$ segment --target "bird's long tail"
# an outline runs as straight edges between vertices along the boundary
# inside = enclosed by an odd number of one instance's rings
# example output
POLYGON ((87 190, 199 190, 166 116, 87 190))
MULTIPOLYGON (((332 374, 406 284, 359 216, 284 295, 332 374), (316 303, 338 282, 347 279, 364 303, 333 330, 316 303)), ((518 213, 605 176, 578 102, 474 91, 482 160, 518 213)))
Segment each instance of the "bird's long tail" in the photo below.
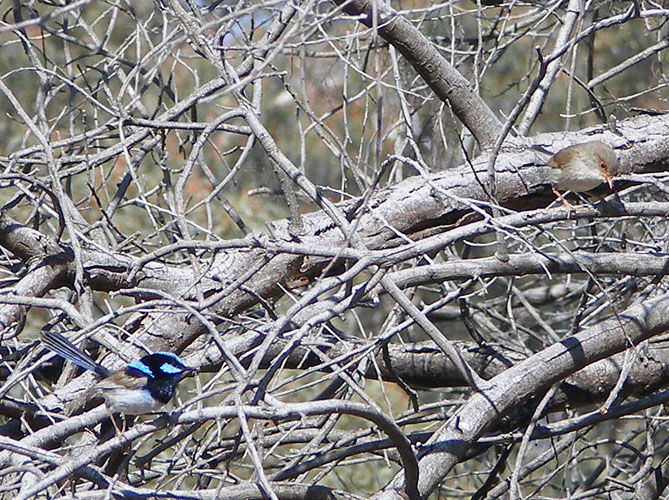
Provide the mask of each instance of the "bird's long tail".
POLYGON ((44 332, 41 337, 42 341, 48 348, 62 357, 72 362, 81 368, 92 371, 102 378, 106 377, 111 373, 108 369, 96 362, 89 356, 82 351, 60 334, 53 332, 44 332))

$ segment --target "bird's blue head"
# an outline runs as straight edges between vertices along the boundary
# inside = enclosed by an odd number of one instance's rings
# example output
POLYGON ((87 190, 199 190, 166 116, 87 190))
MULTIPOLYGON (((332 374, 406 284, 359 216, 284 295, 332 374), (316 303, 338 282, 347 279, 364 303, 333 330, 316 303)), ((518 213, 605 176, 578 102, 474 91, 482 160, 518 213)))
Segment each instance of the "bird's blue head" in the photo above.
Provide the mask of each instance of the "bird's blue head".
POLYGON ((139 360, 129 364, 128 369, 137 371, 151 379, 155 380, 160 379, 174 378, 178 379, 187 373, 195 371, 195 369, 184 364, 176 354, 167 352, 157 352, 143 357, 139 360))

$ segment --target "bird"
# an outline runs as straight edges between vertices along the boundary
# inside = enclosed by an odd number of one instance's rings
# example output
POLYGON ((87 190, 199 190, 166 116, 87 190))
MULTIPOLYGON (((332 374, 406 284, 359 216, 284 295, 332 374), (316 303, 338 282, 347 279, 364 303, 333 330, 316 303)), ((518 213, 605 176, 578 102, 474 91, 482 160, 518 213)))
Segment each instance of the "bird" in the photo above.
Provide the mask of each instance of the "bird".
POLYGON ((619 163, 615 153, 612 148, 600 141, 591 141, 567 147, 557 152, 548 161, 546 166, 550 167, 548 181, 552 186, 552 190, 562 201, 569 211, 574 208, 559 191, 586 192, 605 182, 613 189, 612 179, 620 173, 619 163))
POLYGON ((93 372, 99 380, 95 386, 104 399, 110 413, 117 412, 130 415, 139 415, 158 411, 172 399, 179 381, 186 375, 197 370, 184 364, 176 354, 168 352, 155 352, 130 363, 118 371, 112 371, 96 362, 64 337, 56 332, 44 332, 41 337, 42 343, 52 351, 82 368, 93 372))

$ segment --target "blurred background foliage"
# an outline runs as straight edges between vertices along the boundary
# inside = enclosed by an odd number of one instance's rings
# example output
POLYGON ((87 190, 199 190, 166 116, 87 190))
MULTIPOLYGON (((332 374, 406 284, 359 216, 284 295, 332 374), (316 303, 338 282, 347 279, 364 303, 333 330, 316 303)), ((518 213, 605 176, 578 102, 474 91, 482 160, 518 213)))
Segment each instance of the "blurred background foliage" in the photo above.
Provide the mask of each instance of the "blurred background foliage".
MULTIPOLYGON (((2 78, 29 115, 45 114, 49 138, 55 142, 106 124, 110 129, 93 140, 55 148, 58 156, 93 154, 118 142, 119 118, 156 117, 217 76, 218 70, 195 52, 184 36, 179 21, 169 17, 157 2, 89 2, 82 8, 26 28, 25 35, 40 63, 32 64, 16 32, 0 33, 2 78), (48 98, 39 99, 39 88, 48 98)), ((263 120, 283 151, 313 182, 326 187, 333 201, 359 195, 375 176, 379 91, 383 98, 380 159, 401 151, 401 115, 390 58, 382 39, 375 50, 371 35, 343 16, 331 16, 329 3, 317 3, 302 25, 294 29, 278 54, 265 69, 262 103, 263 120)), ((479 11, 471 1, 433 3, 414 1, 394 5, 426 34, 449 60, 478 88, 489 105, 503 117, 513 106, 537 69, 536 46, 549 55, 563 11, 551 4, 551 14, 534 4, 517 2, 517 8, 489 7, 479 11)), ((553 87, 531 132, 577 129, 602 121, 582 84, 667 37, 665 17, 631 20, 600 30, 574 47, 574 80, 565 71, 553 87)), ((141 163, 114 219, 122 233, 151 233, 147 202, 157 211, 168 206, 166 189, 179 175, 196 134, 188 131, 163 130, 164 139, 141 163), (147 200, 138 200, 138 193, 147 193, 147 200)), ((445 169, 462 163, 460 137, 473 149, 459 123, 400 56, 398 78, 410 106, 411 120, 422 153, 433 170, 445 169)), ((228 3, 209 13, 203 11, 191 13, 203 26, 200 35, 223 42, 222 58, 232 66, 253 52, 253 42, 261 37, 280 2, 228 3)), ((626 119, 634 108, 662 108, 666 103, 666 50, 642 59, 632 68, 591 90, 607 114, 626 119)), ((278 181, 262 150, 255 149, 222 191, 250 227, 262 228, 263 222, 287 215, 280 196, 248 195, 251 188, 279 189, 278 181)), ((241 134, 213 133, 185 187, 191 208, 211 194, 212 182, 227 177, 247 138, 241 134)), ((68 177, 73 192, 88 209, 81 210, 91 223, 101 219, 96 203, 108 204, 128 167, 127 152, 120 152, 97 169, 68 177), (97 190, 99 201, 90 197, 90 188, 97 190)), ((3 137, 0 152, 6 159, 36 143, 4 94, 0 99, 4 119, 0 124, 3 137)), ((222 110, 234 105, 224 91, 196 104, 178 120, 209 122, 222 110)), ((226 216, 208 217, 204 204, 192 213, 192 222, 207 229, 202 235, 226 237, 240 234, 226 216)), ((627 9, 627 2, 591 2, 580 28, 627 9)), ((46 15, 60 7, 33 1, 22 8, 25 20, 46 15)), ((393 182, 413 173, 398 167, 385 182, 393 182)), ((11 21, 15 11, 6 3, 4 18, 11 21)), ((71 166, 86 169, 80 160, 71 166)), ((30 163, 23 168, 44 168, 30 163)), ((572 68, 569 53, 565 67, 572 68)), ((305 203, 303 212, 314 208, 305 203)))

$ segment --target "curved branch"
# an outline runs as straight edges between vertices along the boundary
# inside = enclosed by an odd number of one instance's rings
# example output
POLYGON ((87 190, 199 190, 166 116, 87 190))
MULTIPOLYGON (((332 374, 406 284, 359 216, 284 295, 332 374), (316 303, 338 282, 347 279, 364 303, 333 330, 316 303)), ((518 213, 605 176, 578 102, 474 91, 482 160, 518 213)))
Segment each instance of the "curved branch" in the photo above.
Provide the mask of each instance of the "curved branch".
MULTIPOLYGON (((358 416, 374 423, 390 437, 399 453, 402 462, 406 493, 410 499, 417 499, 418 465, 409 440, 402 432, 392 419, 362 403, 338 400, 324 400, 308 403, 299 403, 291 404, 280 402, 281 406, 265 408, 244 405, 241 409, 248 418, 271 420, 285 419, 298 420, 311 415, 325 415, 336 413, 358 416)), ((108 455, 113 451, 124 447, 128 442, 153 432, 158 428, 174 424, 190 424, 203 421, 237 417, 239 408, 232 406, 206 408, 184 413, 173 419, 162 418, 150 423, 134 426, 120 435, 64 462, 19 495, 16 500, 26 500, 58 481, 66 478, 76 470, 108 455)), ((20 445, 14 446, 10 441, 13 450, 20 445)))

